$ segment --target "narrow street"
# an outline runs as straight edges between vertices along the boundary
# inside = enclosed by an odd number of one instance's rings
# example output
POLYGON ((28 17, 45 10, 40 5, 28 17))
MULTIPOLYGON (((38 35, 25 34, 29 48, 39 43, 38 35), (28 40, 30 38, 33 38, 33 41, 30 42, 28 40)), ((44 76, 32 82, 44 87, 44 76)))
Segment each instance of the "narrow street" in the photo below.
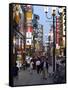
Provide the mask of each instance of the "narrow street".
MULTIPOLYGON (((66 81, 66 45, 65 47, 66 43, 65 42, 66 38, 65 31, 67 30, 63 28, 65 28, 65 24, 63 24, 63 22, 66 23, 65 19, 66 15, 66 7, 48 6, 41 6, 24 4, 24 5, 13 4, 13 25, 10 26, 13 27, 11 31, 12 36, 11 39, 11 45, 12 47, 10 49, 11 53, 11 57, 12 57, 10 62, 11 66, 10 71, 11 69, 11 77, 13 74, 13 86, 35 85, 40 85, 52 84, 65 83, 66 81), (38 73, 41 71, 43 73, 38 73), (31 70, 32 72, 32 73, 30 72, 31 70)), ((12 21, 12 18, 11 19, 12 21)))
POLYGON ((37 74, 36 70, 33 70, 33 74, 30 74, 29 70, 27 69, 28 70, 23 70, 19 71, 18 78, 14 78, 14 86, 19 85, 31 85, 44 84, 49 84, 53 83, 52 78, 50 77, 46 78, 48 79, 46 80, 42 78, 42 74, 37 74))

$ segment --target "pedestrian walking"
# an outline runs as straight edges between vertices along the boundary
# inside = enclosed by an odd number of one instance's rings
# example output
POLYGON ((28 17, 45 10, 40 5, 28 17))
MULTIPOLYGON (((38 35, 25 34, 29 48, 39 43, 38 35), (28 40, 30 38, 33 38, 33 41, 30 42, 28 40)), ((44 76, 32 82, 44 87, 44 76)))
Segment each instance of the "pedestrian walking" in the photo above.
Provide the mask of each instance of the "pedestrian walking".
POLYGON ((35 57, 32 58, 33 64, 33 70, 37 69, 36 68, 36 61, 35 57))
POLYGON ((45 58, 41 57, 40 66, 40 74, 43 70, 44 59, 45 58))
POLYGON ((53 73, 53 68, 51 64, 49 64, 48 71, 48 76, 51 77, 53 73))
POLYGON ((37 58, 36 65, 37 72, 39 75, 40 69, 40 62, 39 58, 37 58))
POLYGON ((23 66, 23 70, 27 69, 26 68, 26 63, 24 61, 23 66))
POLYGON ((18 79, 18 70, 19 70, 17 66, 17 63, 15 63, 15 65, 13 69, 14 69, 13 72, 13 76, 17 78, 15 79, 18 79))
POLYGON ((22 65, 20 61, 19 61, 15 63, 17 63, 16 67, 17 66, 19 70, 20 71, 22 65))
POLYGON ((30 74, 33 74, 33 65, 34 63, 31 59, 30 64, 30 74))
POLYGON ((46 64, 47 74, 48 72, 48 67, 49 69, 48 60, 48 55, 46 58, 46 64))
POLYGON ((43 61, 43 66, 42 73, 43 79, 47 79, 48 75, 48 63, 45 58, 44 56, 43 61))

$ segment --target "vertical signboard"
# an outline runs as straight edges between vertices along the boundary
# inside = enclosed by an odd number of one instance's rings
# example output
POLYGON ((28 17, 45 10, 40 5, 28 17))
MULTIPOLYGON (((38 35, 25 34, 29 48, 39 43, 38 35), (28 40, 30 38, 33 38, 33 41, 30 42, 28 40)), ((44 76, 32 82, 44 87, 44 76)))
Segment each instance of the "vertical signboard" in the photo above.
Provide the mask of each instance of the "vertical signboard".
POLYGON ((26 38, 32 38, 32 27, 27 27, 26 38))
POLYGON ((30 26, 31 27, 27 27, 26 38, 26 45, 31 45, 32 39, 32 27, 30 26))
POLYGON ((27 11, 26 14, 26 20, 29 21, 27 20, 32 20, 32 11, 27 11))
POLYGON ((60 39, 59 32, 59 25, 60 25, 59 21, 59 17, 57 15, 56 17, 56 48, 60 47, 59 46, 59 37, 60 39))

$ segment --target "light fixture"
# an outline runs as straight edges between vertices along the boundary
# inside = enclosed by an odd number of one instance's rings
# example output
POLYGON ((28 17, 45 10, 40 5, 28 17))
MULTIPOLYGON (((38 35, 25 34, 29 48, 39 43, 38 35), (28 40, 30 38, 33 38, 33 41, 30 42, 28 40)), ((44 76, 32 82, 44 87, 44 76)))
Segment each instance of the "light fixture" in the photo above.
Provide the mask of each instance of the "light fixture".
POLYGON ((45 6, 44 8, 44 12, 47 13, 48 13, 48 6, 45 6))
POLYGON ((63 9, 64 8, 60 7, 58 9, 58 14, 61 15, 63 11, 63 9))

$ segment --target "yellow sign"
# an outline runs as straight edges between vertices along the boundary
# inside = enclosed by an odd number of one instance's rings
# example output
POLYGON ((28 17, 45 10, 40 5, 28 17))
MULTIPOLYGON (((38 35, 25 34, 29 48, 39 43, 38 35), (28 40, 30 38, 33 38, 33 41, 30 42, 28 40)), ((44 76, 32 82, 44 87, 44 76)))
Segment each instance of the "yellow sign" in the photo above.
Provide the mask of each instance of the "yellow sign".
POLYGON ((20 11, 16 11, 15 16, 15 20, 18 25, 20 19, 19 12, 20 11))
POLYGON ((32 11, 28 12, 26 12, 26 18, 27 20, 31 20, 32 18, 32 11))

